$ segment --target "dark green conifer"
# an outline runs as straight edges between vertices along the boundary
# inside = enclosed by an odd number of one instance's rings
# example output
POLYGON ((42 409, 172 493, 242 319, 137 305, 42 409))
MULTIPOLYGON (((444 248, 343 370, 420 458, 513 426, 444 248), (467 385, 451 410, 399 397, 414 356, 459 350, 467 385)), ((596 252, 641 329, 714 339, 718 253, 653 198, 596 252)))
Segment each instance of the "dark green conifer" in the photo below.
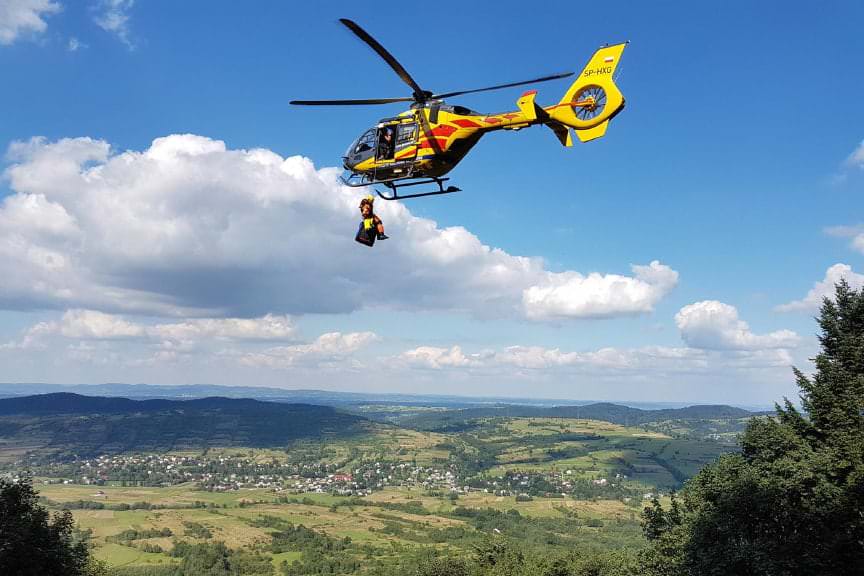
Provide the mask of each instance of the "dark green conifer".
POLYGON ((777 418, 754 418, 741 439, 741 454, 725 455, 690 480, 682 492, 677 521, 656 502, 643 513, 644 529, 651 545, 641 557, 645 573, 681 576, 740 575, 781 576, 792 575, 859 575, 864 573, 864 290, 854 290, 843 280, 836 287, 833 300, 824 299, 819 318, 821 351, 814 360, 816 371, 810 378, 798 369, 794 371, 800 391, 801 410, 787 399, 776 407, 777 418))

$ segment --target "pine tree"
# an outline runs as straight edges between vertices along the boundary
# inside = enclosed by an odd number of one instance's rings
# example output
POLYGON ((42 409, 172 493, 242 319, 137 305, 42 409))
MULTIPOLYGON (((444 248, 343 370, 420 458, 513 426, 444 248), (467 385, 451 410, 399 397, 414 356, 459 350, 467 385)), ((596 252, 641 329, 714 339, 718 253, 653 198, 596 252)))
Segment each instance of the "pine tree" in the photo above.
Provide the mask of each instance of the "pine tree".
POLYGON ((777 418, 753 418, 741 439, 741 454, 726 455, 707 467, 686 484, 677 516, 664 511, 657 502, 643 514, 643 524, 651 545, 642 556, 645 573, 681 576, 740 575, 859 575, 864 573, 864 289, 855 291, 843 280, 836 287, 834 300, 824 299, 819 318, 821 351, 814 360, 816 371, 810 378, 796 368, 795 375, 800 391, 800 410, 787 399, 776 407, 777 418))
POLYGON ((796 375, 801 394, 801 405, 807 416, 806 420, 787 400, 784 408, 777 408, 782 422, 790 425, 816 449, 831 450, 839 481, 846 481, 864 455, 864 382, 864 289, 858 291, 852 290, 844 279, 836 287, 834 302, 825 298, 818 321, 821 329, 819 339, 822 351, 815 359, 817 371, 812 380, 796 369, 796 375))

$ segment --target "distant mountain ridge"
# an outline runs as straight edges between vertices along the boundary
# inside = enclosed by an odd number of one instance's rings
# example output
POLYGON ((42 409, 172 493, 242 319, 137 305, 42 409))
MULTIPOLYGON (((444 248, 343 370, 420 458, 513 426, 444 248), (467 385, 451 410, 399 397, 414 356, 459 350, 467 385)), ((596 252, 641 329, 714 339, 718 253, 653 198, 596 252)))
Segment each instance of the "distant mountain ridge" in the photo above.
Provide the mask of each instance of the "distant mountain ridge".
POLYGON ((88 455, 137 451, 167 451, 176 449, 237 446, 252 447, 286 447, 296 440, 355 435, 364 433, 369 423, 367 419, 326 406, 264 402, 257 400, 214 397, 191 400, 133 400, 122 398, 88 397, 66 392, 33 396, 0 399, 0 447, 25 447, 32 450, 46 450, 88 455))
POLYGON ((218 409, 234 413, 250 409, 277 414, 305 409, 324 410, 335 413, 335 408, 299 403, 281 403, 267 402, 249 398, 236 399, 216 396, 184 400, 156 399, 137 400, 119 397, 109 397, 89 396, 64 392, 0 399, 0 415, 11 414, 127 413, 178 410, 218 409))
MULTIPOLYGON (((217 397, 180 400, 168 399, 136 400, 118 397, 86 396, 65 392, 0 399, 0 456, 3 449, 47 451, 87 456, 136 451, 140 452, 212 447, 286 447, 298 440, 358 435, 366 432, 372 424, 365 414, 350 413, 331 406, 217 397)), ((388 408, 367 413, 370 418, 420 430, 445 432, 469 429, 477 419, 498 417, 569 418, 597 420, 630 426, 637 426, 666 421, 742 420, 758 413, 719 404, 652 410, 644 410, 611 403, 596 403, 587 405, 555 406, 497 405, 410 413, 392 419, 388 408)))
MULTIPOLYGON (((0 398, 60 392, 70 392, 90 396, 106 396, 145 399, 163 398, 170 399, 200 398, 214 396, 233 398, 250 398, 273 401, 335 406, 351 406, 361 404, 387 404, 459 407, 475 407, 509 405, 542 406, 547 407, 585 405, 599 403, 594 400, 583 400, 454 396, 450 395, 362 392, 347 392, 311 389, 294 389, 254 386, 230 386, 203 384, 185 385, 122 384, 118 383, 65 385, 38 383, 24 384, 0 383, 0 398)), ((679 408, 694 405, 686 402, 644 402, 616 401, 615 404, 634 408, 649 409, 679 408)), ((741 406, 746 409, 771 410, 770 406, 759 407, 741 406)))
POLYGON ((628 426, 637 426, 645 423, 676 420, 741 419, 764 413, 723 405, 700 405, 681 408, 671 408, 652 410, 645 410, 612 403, 596 403, 587 405, 546 407, 511 405, 461 409, 438 413, 430 413, 416 414, 399 420, 400 425, 421 430, 438 431, 458 430, 467 426, 473 419, 500 417, 514 418, 518 417, 541 418, 569 418, 598 420, 628 426))

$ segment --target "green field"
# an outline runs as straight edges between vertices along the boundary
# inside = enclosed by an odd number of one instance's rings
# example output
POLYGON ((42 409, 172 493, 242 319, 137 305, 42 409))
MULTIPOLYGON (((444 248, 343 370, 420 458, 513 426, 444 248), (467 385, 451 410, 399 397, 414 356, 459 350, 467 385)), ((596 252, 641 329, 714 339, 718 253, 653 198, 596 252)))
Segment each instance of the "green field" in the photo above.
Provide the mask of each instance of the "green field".
MULTIPOLYGON (((325 495, 309 495, 319 505, 263 503, 248 505, 248 501, 273 500, 256 491, 223 494, 197 493, 198 500, 218 503, 219 507, 211 509, 109 510, 74 510, 73 514, 81 529, 90 529, 96 557, 107 561, 113 566, 174 562, 167 554, 141 552, 139 548, 145 541, 169 551, 175 538, 196 542, 202 539, 184 535, 184 526, 192 521, 210 530, 212 541, 223 541, 231 548, 263 549, 270 540, 270 529, 251 526, 249 521, 266 516, 275 517, 296 525, 301 524, 336 538, 349 537, 355 544, 367 544, 385 554, 394 543, 410 548, 423 547, 422 534, 451 527, 462 527, 471 532, 476 531, 467 521, 450 515, 459 506, 469 508, 489 508, 504 512, 515 509, 527 519, 566 519, 570 514, 584 520, 596 519, 608 521, 633 520, 639 509, 617 501, 583 501, 537 498, 529 502, 517 502, 514 497, 502 497, 479 493, 462 496, 456 503, 442 497, 433 497, 416 490, 391 488, 374 494, 365 505, 331 507, 341 498, 325 495), (136 540, 128 546, 109 542, 108 538, 129 529, 140 530, 169 528, 175 537, 136 540), (420 501, 428 514, 415 514, 391 509, 386 505, 420 501), (406 534, 388 534, 387 526, 400 525, 406 534)), ((197 495, 188 487, 150 489, 106 488, 107 502, 135 502, 146 496, 166 505, 186 503, 197 495)), ((77 486, 51 485, 42 487, 41 494, 62 507, 62 503, 79 500, 88 488, 77 486)), ((299 558, 299 552, 271 554, 274 565, 299 558)), ((602 540, 601 530, 585 529, 579 538, 602 540)), ((639 527, 631 522, 628 527, 629 540, 636 542, 639 527)), ((459 542, 445 543, 440 546, 459 548, 459 542)))
MULTIPOLYGON (((408 551, 431 547, 470 550, 471 543, 496 534, 568 549, 577 543, 607 548, 642 546, 639 516, 645 500, 642 494, 675 486, 726 449, 719 444, 682 439, 660 433, 598 421, 552 418, 497 418, 485 420, 461 433, 419 432, 382 424, 369 425, 368 434, 319 442, 299 442, 287 450, 233 447, 207 449, 207 457, 242 458, 253 462, 296 461, 327 464, 333 469, 349 474, 359 466, 384 463, 409 463, 413 467, 468 470, 480 485, 501 486, 502 479, 531 473, 540 478, 580 479, 590 486, 597 478, 607 478, 630 491, 607 497, 602 491, 583 499, 555 494, 516 499, 520 490, 480 488, 455 493, 405 482, 377 490, 359 499, 325 493, 292 494, 267 488, 215 492, 199 490, 194 483, 162 487, 117 485, 93 486, 56 483, 37 477, 37 487, 52 509, 98 503, 104 509, 72 509, 75 518, 82 530, 90 530, 95 556, 114 566, 139 566, 179 562, 169 554, 177 542, 224 542, 229 548, 264 554, 278 570, 283 563, 304 562, 304 550, 274 548, 274 536, 287 527, 300 525, 340 542, 350 542, 344 553, 367 562, 396 558, 408 551), (170 536, 118 540, 123 533, 153 531, 170 530, 170 536), (117 509, 144 502, 156 509, 117 509)), ((203 453, 186 450, 169 453, 196 457, 203 453)))
POLYGON ((489 421, 487 426, 460 435, 460 440, 476 450, 495 458, 487 473, 492 476, 499 476, 509 472, 559 472, 574 478, 595 479, 621 473, 631 481, 640 483, 646 487, 673 487, 730 448, 715 442, 681 439, 658 432, 597 421, 555 418, 520 418, 489 421))

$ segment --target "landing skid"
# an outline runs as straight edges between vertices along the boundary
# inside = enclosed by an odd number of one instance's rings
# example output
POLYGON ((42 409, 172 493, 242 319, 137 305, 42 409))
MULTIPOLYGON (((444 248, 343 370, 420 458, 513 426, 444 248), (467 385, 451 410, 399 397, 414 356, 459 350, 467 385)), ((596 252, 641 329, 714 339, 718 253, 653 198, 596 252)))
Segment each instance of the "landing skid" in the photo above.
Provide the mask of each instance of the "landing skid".
POLYGON ((376 189, 375 191, 379 197, 385 200, 397 200, 447 194, 461 191, 462 190, 454 186, 449 186, 445 189, 442 184, 449 178, 429 178, 431 179, 421 180, 404 184, 398 184, 395 182, 383 182, 384 185, 392 191, 392 195, 386 195, 376 189), (399 195, 398 189, 417 185, 430 184, 433 183, 438 184, 438 191, 432 191, 420 193, 399 195))

